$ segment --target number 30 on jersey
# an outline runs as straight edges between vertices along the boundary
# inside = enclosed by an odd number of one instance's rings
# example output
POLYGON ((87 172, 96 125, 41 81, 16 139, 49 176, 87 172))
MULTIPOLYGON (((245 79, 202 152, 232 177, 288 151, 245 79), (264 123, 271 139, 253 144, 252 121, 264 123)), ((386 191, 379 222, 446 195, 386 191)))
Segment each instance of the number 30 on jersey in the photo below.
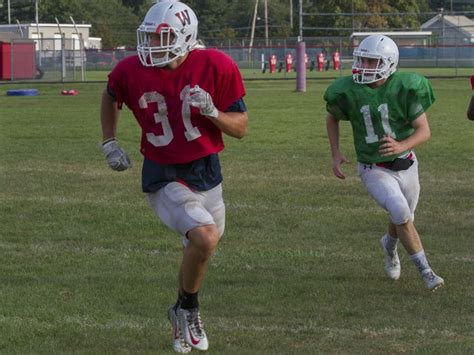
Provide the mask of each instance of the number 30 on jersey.
MULTIPOLYGON (((139 107, 142 109, 147 109, 150 103, 156 103, 159 111, 154 114, 155 123, 161 124, 163 131, 163 135, 156 135, 152 133, 146 133, 147 140, 155 147, 161 147, 170 144, 174 137, 167 114, 168 112, 166 101, 164 96, 157 92, 153 91, 144 93, 139 100, 139 107)), ((190 85, 186 85, 182 90, 180 94, 180 98, 182 102, 182 108, 181 112, 185 130, 184 134, 188 142, 200 137, 201 134, 198 128, 193 126, 191 122, 191 109, 188 101, 189 97, 190 85)))

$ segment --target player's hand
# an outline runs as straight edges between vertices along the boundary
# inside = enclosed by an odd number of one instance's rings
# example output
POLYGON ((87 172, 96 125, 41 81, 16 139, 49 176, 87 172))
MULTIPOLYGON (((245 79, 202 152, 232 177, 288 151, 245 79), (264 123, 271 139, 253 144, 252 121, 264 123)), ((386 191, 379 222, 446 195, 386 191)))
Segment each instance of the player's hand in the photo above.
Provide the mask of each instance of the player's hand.
POLYGON ((197 85, 190 89, 189 104, 194 107, 199 108, 200 112, 202 115, 216 119, 218 118, 218 111, 213 102, 211 97, 209 93, 208 93, 197 85))
POLYGON ((343 179, 347 178, 346 177, 344 173, 342 172, 341 167, 343 163, 349 163, 349 162, 345 157, 344 155, 340 154, 333 156, 332 162, 333 166, 332 165, 334 175, 338 178, 343 179))
POLYGON ((395 139, 388 135, 385 135, 380 141, 379 151, 380 155, 385 157, 388 156, 399 155, 406 150, 401 143, 395 140, 395 139))
POLYGON ((112 139, 107 141, 102 144, 101 148, 105 156, 107 163, 112 170, 118 171, 122 171, 132 167, 132 163, 125 151, 120 147, 115 139, 112 139))

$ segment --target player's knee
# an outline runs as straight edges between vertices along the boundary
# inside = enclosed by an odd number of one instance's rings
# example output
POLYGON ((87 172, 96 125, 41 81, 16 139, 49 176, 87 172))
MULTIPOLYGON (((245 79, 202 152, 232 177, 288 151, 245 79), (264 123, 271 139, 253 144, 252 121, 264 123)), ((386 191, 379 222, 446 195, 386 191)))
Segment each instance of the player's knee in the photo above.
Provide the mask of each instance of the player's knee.
POLYGON ((193 247, 197 249, 203 258, 207 259, 211 257, 214 253, 217 247, 219 240, 219 231, 215 225, 208 225, 192 229, 188 234, 188 238, 193 247))
POLYGON ((387 199, 387 203, 386 207, 390 214, 391 221, 396 225, 401 225, 411 221, 413 217, 410 209, 407 202, 397 198, 391 198, 387 199))

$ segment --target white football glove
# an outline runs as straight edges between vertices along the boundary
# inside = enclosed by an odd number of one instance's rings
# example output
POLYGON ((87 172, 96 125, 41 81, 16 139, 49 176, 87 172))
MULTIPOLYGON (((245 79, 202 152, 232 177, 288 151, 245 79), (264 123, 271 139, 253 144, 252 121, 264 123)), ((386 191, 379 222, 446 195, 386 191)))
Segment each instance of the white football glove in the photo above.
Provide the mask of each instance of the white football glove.
POLYGON ((102 144, 101 148, 105 156, 107 163, 112 170, 118 171, 122 171, 132 167, 132 163, 125 151, 120 147, 115 139, 111 139, 102 144))
POLYGON ((210 94, 205 91, 197 85, 190 89, 189 104, 194 107, 199 108, 202 115, 210 117, 216 119, 218 118, 218 111, 213 102, 210 94))

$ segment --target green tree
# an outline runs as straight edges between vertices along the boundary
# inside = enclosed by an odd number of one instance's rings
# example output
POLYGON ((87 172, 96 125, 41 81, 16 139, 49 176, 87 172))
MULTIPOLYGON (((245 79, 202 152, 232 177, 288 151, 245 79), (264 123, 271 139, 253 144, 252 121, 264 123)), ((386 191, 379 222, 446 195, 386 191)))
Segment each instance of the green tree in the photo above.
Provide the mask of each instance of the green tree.
POLYGON ((147 8, 151 6, 152 2, 151 0, 122 0, 122 4, 127 7, 131 8, 136 15, 139 15, 140 11, 143 7, 147 7, 147 8))
MULTIPOLYGON (((35 17, 34 4, 34 0, 10 0, 10 11, 11 23, 16 23, 17 19, 21 23, 25 23, 34 21, 35 17)), ((0 0, 0 23, 8 24, 8 0, 0 0)))
POLYGON ((40 5, 40 16, 41 22, 54 22, 56 16, 60 22, 70 23, 69 15, 73 17, 76 23, 87 23, 92 25, 91 32, 91 36, 102 37, 102 44, 104 48, 109 48, 119 46, 135 46, 135 32, 140 22, 137 16, 133 13, 132 9, 124 6, 120 0, 96 0, 92 1, 86 0, 41 0, 40 5))
MULTIPOLYGON (((432 15, 421 16, 420 13, 429 11, 440 6, 448 6, 448 0, 327 0, 323 1, 303 0, 304 13, 311 13, 315 15, 304 17, 304 27, 318 28, 304 31, 304 36, 348 36, 353 30, 372 29, 395 29, 418 30, 421 24, 429 19, 432 15), (403 13, 412 13, 415 15, 407 15, 403 13), (383 13, 395 14, 389 16, 383 13)), ((150 7, 157 0, 38 0, 40 9, 40 22, 55 22, 55 16, 62 22, 69 22, 69 16, 73 17, 77 23, 92 23, 91 35, 103 38, 103 47, 128 46, 135 46, 135 32, 150 7)), ((199 22, 199 37, 223 39, 250 38, 250 34, 254 9, 256 0, 182 0, 196 12, 199 22)), ((290 0, 268 0, 268 14, 269 38, 283 38, 299 35, 298 0, 292 0, 294 26, 290 29, 290 0)), ((34 8, 35 0, 11 0, 12 8, 12 21, 33 22, 35 15, 34 8)), ((265 34, 264 21, 264 0, 259 0, 257 25, 255 34, 256 38, 263 38, 265 34)), ((455 10, 464 9, 470 10, 474 7, 468 0, 452 0, 455 10)), ((7 16, 6 5, 8 0, 0 0, 0 21, 6 24, 7 16)))
POLYGON ((310 34, 314 36, 327 36, 328 32, 333 35, 343 36, 347 35, 354 30, 369 29, 379 30, 383 29, 390 30, 395 28, 417 30, 424 20, 419 14, 428 9, 428 0, 354 0, 350 1, 344 0, 327 0, 327 1, 315 4, 309 1, 305 3, 305 12, 316 14, 313 16, 304 18, 304 27, 310 27, 325 28, 325 29, 310 31, 310 34), (332 16, 323 16, 317 15, 323 13, 327 14, 336 13, 332 16), (411 13, 415 15, 406 15, 411 13), (385 15, 387 13, 392 15, 385 15))

